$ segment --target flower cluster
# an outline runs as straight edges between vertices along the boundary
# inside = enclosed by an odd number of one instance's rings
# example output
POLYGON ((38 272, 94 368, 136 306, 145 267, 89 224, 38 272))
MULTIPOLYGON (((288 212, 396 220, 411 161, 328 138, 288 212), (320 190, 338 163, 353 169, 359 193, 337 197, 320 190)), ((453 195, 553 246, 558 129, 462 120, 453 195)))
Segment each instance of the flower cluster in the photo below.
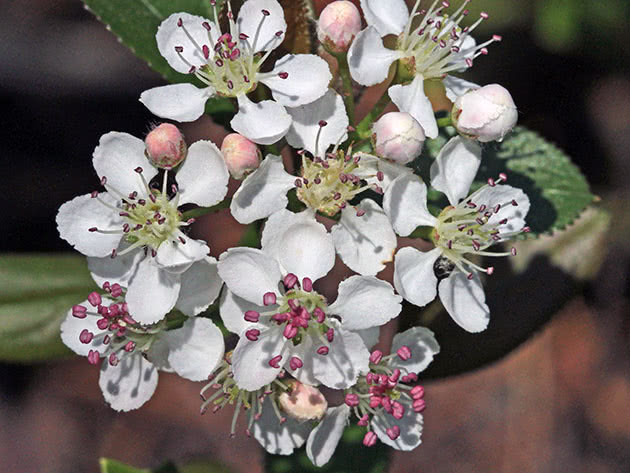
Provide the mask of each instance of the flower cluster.
POLYGON ((245 432, 273 454, 290 454, 305 443, 308 456, 316 466, 327 464, 350 421, 363 429, 363 446, 370 447, 378 441, 399 450, 411 450, 420 444, 426 404, 418 376, 441 350, 432 331, 418 325, 394 336, 389 356, 377 347, 381 325, 396 321, 404 301, 420 308, 438 297, 454 322, 470 333, 485 330, 490 319, 481 280, 495 269, 481 264, 480 258, 516 254, 514 249, 495 252, 488 249, 528 230, 525 221, 530 205, 528 197, 502 174, 480 187, 475 182, 482 160, 483 143, 502 139, 515 125, 517 112, 509 92, 495 83, 482 87, 449 74, 466 71, 498 36, 479 44, 470 35, 487 14, 467 24, 467 0, 450 12, 449 2, 436 0, 426 11, 418 0, 410 12, 403 0, 361 0, 361 10, 368 26, 361 31, 361 13, 350 1, 331 2, 322 13, 316 32, 322 46, 337 59, 344 85, 335 82, 326 61, 314 54, 277 55, 288 26, 278 0, 246 0, 235 15, 227 0, 223 26, 215 0, 213 20, 182 12, 166 17, 156 32, 157 47, 173 70, 190 75, 193 82, 159 87, 141 93, 140 99, 156 116, 182 122, 199 119, 210 96, 235 100, 239 109, 220 148, 209 140, 187 143, 176 124, 164 123, 151 130, 144 140, 117 131, 105 134, 94 151, 93 164, 102 189, 77 197, 61 206, 56 217, 60 236, 87 257, 91 275, 100 288, 70 310, 60 330, 64 343, 91 364, 101 364, 100 387, 111 408, 124 411, 141 407, 155 392, 159 369, 191 380, 208 382, 201 391, 201 412, 234 409, 230 435, 235 436, 244 411, 245 432), (260 231, 260 248, 236 246, 213 258, 205 241, 190 236, 196 218, 227 206, 235 220, 260 231), (355 123, 352 79, 363 87, 377 84, 394 75, 381 103, 393 102, 399 111, 373 110, 361 123, 355 123), (441 81, 453 106, 448 121, 439 125, 423 84, 428 80, 441 81), (430 182, 426 183, 414 172, 413 162, 433 159, 422 152, 426 142, 440 136, 446 142, 430 165, 430 182), (434 248, 423 252, 410 244, 399 249, 398 238, 425 234, 434 248), (338 258, 354 274, 340 281, 330 274, 338 258), (427 200, 429 187, 444 194, 447 205, 437 210, 438 199, 427 200), (377 276, 392 261, 395 274, 391 283, 377 276), (233 196, 227 198, 230 176, 240 183, 233 196), (385 47, 382 37, 396 34, 395 49, 385 47), (226 339, 217 325, 234 334, 226 339), (268 145, 265 157, 257 145, 268 145))

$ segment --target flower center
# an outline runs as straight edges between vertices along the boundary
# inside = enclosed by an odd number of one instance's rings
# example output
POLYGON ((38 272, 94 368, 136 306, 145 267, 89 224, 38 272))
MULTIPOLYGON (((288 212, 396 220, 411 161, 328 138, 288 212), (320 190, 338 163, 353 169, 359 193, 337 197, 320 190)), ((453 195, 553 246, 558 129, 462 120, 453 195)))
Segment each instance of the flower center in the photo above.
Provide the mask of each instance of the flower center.
MULTIPOLYGON (((206 85, 213 87, 218 95, 235 98, 253 91, 257 86, 258 79, 269 74, 259 74, 260 69, 273 50, 282 40, 284 33, 280 31, 276 32, 273 42, 265 46, 266 53, 256 53, 259 40, 259 34, 266 19, 271 13, 267 10, 261 10, 260 22, 254 38, 250 38, 247 34, 240 32, 231 10, 231 3, 228 1, 228 10, 229 32, 223 33, 218 23, 212 24, 206 20, 201 24, 207 32, 208 40, 207 44, 199 44, 188 31, 182 19, 177 22, 178 27, 183 29, 191 43, 188 47, 192 47, 202 54, 206 63, 200 66, 193 65, 183 56, 184 46, 178 45, 175 49, 182 61, 190 67, 189 73, 193 74, 206 85), (219 31, 213 31, 214 27, 219 31)), ((218 19, 216 2, 211 2, 214 10, 214 17, 218 19)), ((283 79, 289 77, 285 71, 278 74, 283 79)))
POLYGON ((454 70, 465 69, 472 66, 474 58, 488 53, 486 46, 493 42, 502 40, 500 36, 494 35, 491 39, 480 45, 476 45, 470 40, 466 41, 470 34, 481 22, 489 17, 487 13, 482 12, 479 19, 471 25, 464 27, 460 26, 461 21, 470 13, 466 7, 470 0, 464 0, 460 7, 451 15, 445 14, 444 10, 450 7, 450 1, 436 0, 428 10, 423 9, 418 10, 420 0, 418 0, 411 13, 408 23, 398 39, 397 49, 406 55, 400 62, 403 78, 411 80, 417 74, 422 74, 424 79, 441 78, 447 73, 454 70), (412 24, 417 16, 423 17, 420 23, 416 28, 412 30, 412 24))

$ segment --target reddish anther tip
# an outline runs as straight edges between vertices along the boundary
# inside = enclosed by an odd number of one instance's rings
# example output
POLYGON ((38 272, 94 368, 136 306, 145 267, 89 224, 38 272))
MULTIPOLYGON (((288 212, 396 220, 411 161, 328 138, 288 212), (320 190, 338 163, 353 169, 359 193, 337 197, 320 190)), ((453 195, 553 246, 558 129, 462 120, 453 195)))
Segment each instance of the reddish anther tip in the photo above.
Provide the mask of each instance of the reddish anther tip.
POLYGON ((327 355, 329 352, 329 348, 326 346, 321 346, 316 350, 317 354, 322 355, 327 355))
POLYGON ((115 353, 111 353, 108 360, 110 365, 113 366, 117 366, 119 362, 118 358, 115 353))
POLYGON ((419 413, 424 411, 426 407, 426 402, 422 399, 417 399, 413 402, 412 407, 415 412, 419 413))
POLYGON ((370 362, 374 364, 379 364, 383 356, 383 353, 379 350, 375 350, 371 353, 370 358, 370 362))
POLYGON ((125 345, 124 350, 127 352, 133 352, 136 346, 135 342, 131 341, 130 341, 125 345))
POLYGON ((90 350, 87 356, 88 362, 93 365, 94 365, 98 364, 100 359, 100 355, 98 351, 94 350, 90 350))
POLYGON ((298 281, 298 277, 296 275, 292 273, 288 273, 283 279, 283 283, 284 285, 287 289, 291 289, 296 285, 298 281))
POLYGON ((87 329, 83 329, 80 334, 79 336, 79 340, 84 344, 88 344, 89 343, 93 340, 94 334, 87 329))
POLYGON ((326 317, 325 313, 321 308, 317 307, 313 310, 312 316, 315 317, 318 323, 322 323, 324 322, 326 317))
POLYGON ((291 370, 296 370, 302 367, 303 365, 303 363, 301 359, 297 357, 292 357, 290 360, 289 365, 291 370))
POLYGON ((326 337, 328 341, 328 342, 332 343, 334 339, 334 329, 330 327, 326 333, 326 337))
POLYGON ((410 391, 411 396, 414 400, 421 399, 424 395, 424 389, 423 387, 418 385, 418 386, 413 387, 410 391))
POLYGON ((244 315, 244 319, 249 322, 256 323, 259 321, 260 315, 257 311, 249 310, 247 311, 246 311, 244 315))
POLYGON ((183 25, 183 22, 182 18, 179 18, 177 22, 177 26, 180 27, 184 26, 183 25))
POLYGON ((268 363, 270 367, 277 369, 280 368, 280 364, 279 364, 282 358, 281 354, 276 356, 270 359, 268 363))
POLYGON ((393 427, 386 429, 386 433, 391 440, 396 440, 400 435, 400 428, 396 425, 393 426, 393 427))
POLYGON ((360 400, 358 395, 353 393, 347 393, 345 397, 345 404, 349 406, 350 407, 355 407, 359 405, 360 400))
POLYGON ((371 447, 375 445, 377 440, 377 438, 376 434, 372 431, 368 431, 365 435, 363 439, 363 445, 367 447, 371 447))
POLYGON ((245 332, 245 335, 247 339, 253 342, 258 340, 258 338, 260 334, 260 330, 256 329, 250 329, 245 332))
POLYGON ((486 12, 481 12, 480 15, 481 18, 484 19, 484 20, 489 18, 489 14, 486 12))
POLYGON ((369 422, 369 416, 368 414, 364 414, 357 423, 358 426, 367 426, 369 422))
POLYGON ((285 327, 283 331, 283 336, 288 339, 292 339, 293 338, 297 335, 298 331, 298 327, 290 323, 285 326, 285 327))
POLYGON ((270 12, 268 10, 264 9, 261 10, 263 15, 266 16, 270 16, 270 12))
POLYGON ((494 267, 490 266, 491 267, 486 268, 486 272, 488 275, 492 275, 494 271, 494 267))
POLYGON ((91 305, 95 307, 99 306, 102 302, 102 299, 100 294, 96 292, 93 292, 88 295, 88 301, 91 305))
POLYGON ((263 295, 263 305, 267 306, 272 305, 276 303, 276 294, 272 292, 268 292, 263 295))
POLYGON ((282 79, 287 79, 289 75, 288 72, 281 72, 277 74, 279 75, 278 76, 282 79))
POLYGON ((410 359, 412 355, 411 351, 408 346, 401 346, 397 351, 397 355, 404 361, 410 359))
POLYGON ((304 277, 302 281, 302 289, 307 292, 311 292, 313 288, 313 284, 311 279, 307 277, 304 277))
POLYGON ((320 127, 324 127, 327 126, 328 123, 324 120, 320 120, 318 123, 318 124, 320 127))
POLYGON ((87 315, 87 308, 81 305, 74 305, 72 308, 72 315, 77 318, 82 319, 86 317, 87 315))

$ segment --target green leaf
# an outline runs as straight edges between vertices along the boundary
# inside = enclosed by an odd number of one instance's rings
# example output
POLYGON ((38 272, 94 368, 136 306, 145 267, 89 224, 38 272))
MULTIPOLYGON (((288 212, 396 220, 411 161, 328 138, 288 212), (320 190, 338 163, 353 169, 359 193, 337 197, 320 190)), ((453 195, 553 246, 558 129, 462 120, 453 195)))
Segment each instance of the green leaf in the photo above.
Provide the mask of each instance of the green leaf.
POLYGON ((144 469, 140 469, 129 466, 115 460, 105 458, 101 458, 99 461, 101 473, 150 473, 149 470, 144 469))
POLYGON ((0 360, 18 362, 28 362, 39 361, 70 354, 60 339, 60 325, 71 306, 84 300, 91 291, 96 288, 88 272, 85 258, 73 255, 48 255, 44 254, 14 255, 9 254, 0 256, 0 286, 3 290, 0 294, 0 360))
MULTIPOLYGON (((138 56, 147 62, 149 66, 159 73, 167 80, 174 83, 191 82, 198 86, 204 86, 191 74, 187 75, 179 73, 172 69, 161 55, 157 47, 155 37, 159 24, 170 15, 177 12, 185 12, 211 19, 215 18, 209 0, 83 0, 87 8, 118 37, 121 42, 128 47, 138 56)), ((234 107, 229 99, 215 98, 207 102, 206 111, 211 114, 218 113, 229 113, 234 111, 234 107)), ((217 1, 217 9, 221 8, 222 1, 217 1)))

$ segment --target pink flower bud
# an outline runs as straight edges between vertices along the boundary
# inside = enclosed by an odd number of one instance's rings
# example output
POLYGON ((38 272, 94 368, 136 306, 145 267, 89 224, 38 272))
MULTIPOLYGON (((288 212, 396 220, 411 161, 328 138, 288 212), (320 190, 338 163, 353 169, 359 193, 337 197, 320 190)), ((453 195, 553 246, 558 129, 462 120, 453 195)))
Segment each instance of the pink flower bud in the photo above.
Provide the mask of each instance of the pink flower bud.
POLYGON ((261 153, 256 144, 239 134, 234 133, 226 136, 223 141, 221 148, 222 153, 227 166, 230 173, 233 178, 240 180, 244 179, 246 175, 257 169, 260 165, 262 158, 261 153))
POLYGON ((420 155, 425 139, 425 134, 422 127, 410 114, 402 112, 391 112, 384 115, 373 125, 372 132, 372 138, 376 153, 381 157, 395 162, 399 164, 407 164, 420 155))
POLYGON ((517 109, 511 96, 507 89, 497 84, 492 84, 470 91, 457 98, 452 109, 452 120, 459 133, 483 142, 495 141, 502 141, 505 135, 512 130, 516 124, 518 117, 517 109))
POLYGON ((318 21, 317 34, 319 40, 331 53, 342 53, 348 50, 354 38, 361 29, 361 19, 360 14, 357 8, 352 2, 343 0, 344 1, 335 1, 326 6, 322 12, 318 21))
POLYGON ((183 136, 179 129, 174 125, 167 123, 162 123, 156 127, 149 133, 145 139, 145 143, 146 149, 145 153, 150 162, 156 167, 169 170, 174 168, 184 160, 187 154, 187 146, 183 136))
POLYGON ((304 422, 310 420, 320 420, 324 415, 328 405, 324 396, 317 388, 303 384, 297 381, 292 381, 290 390, 279 395, 278 402, 283 411, 299 422, 304 422))

